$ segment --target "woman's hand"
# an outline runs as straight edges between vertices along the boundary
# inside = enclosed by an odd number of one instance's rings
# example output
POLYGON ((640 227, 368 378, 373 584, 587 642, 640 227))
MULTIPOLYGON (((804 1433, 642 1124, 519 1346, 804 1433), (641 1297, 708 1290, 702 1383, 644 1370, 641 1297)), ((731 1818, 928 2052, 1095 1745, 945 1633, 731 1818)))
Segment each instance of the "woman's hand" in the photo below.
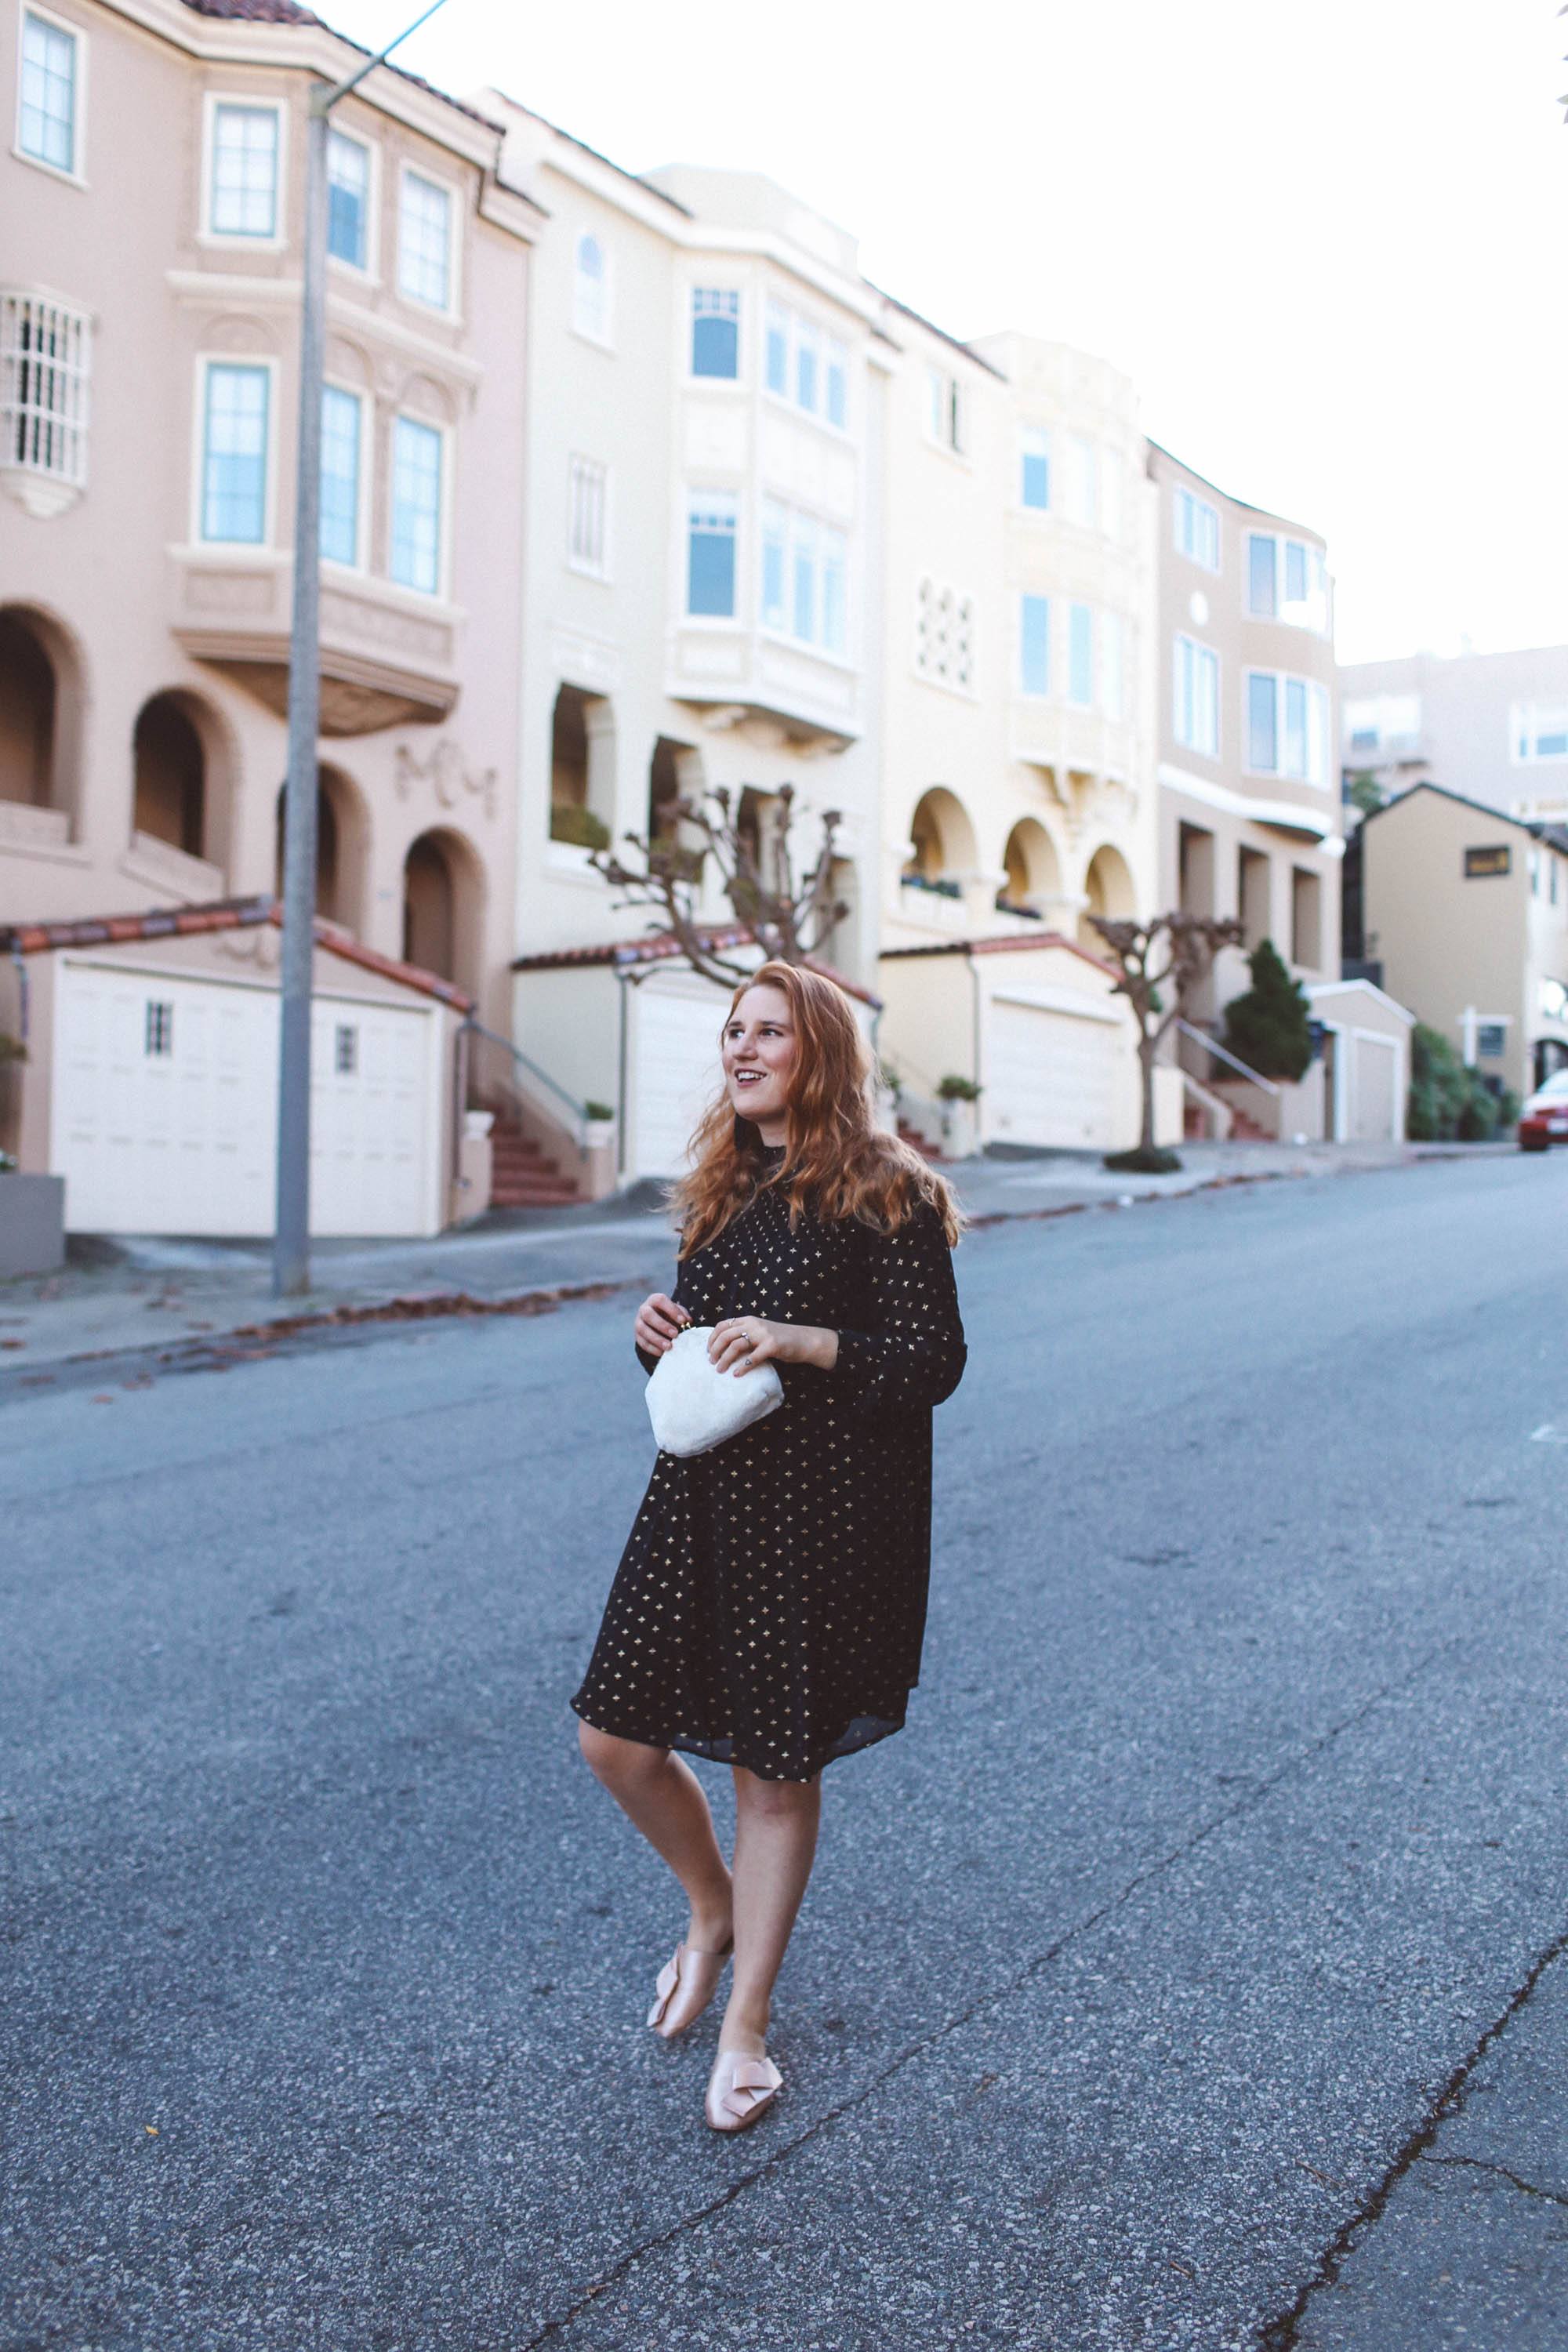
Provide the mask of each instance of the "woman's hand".
POLYGON ((643 1302, 637 1312, 634 1334, 637 1345, 646 1353, 658 1358, 667 1352, 676 1336, 690 1323, 691 1317, 664 1293, 653 1293, 643 1302))
POLYGON ((767 1362, 805 1364, 831 1370, 837 1356, 837 1332, 824 1328, 767 1320, 752 1315, 721 1320, 709 1344, 709 1357, 718 1370, 742 1374, 767 1362))

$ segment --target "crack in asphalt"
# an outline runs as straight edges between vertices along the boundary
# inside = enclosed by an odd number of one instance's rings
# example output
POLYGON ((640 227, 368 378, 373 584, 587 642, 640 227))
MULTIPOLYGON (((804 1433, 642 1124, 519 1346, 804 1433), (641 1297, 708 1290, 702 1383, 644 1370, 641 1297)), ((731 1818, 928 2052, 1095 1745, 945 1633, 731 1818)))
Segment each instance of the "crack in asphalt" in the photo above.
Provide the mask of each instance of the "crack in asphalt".
POLYGON ((518 2352, 537 2352, 539 2347, 556 2342, 605 2293, 626 2278, 644 2259, 695 2231, 825 2133, 828 2127, 864 2105, 908 2067, 985 2012, 1002 2006, 1053 1964, 1068 1948, 1120 1911, 1141 1890, 1175 1866, 1226 1824, 1256 1810, 1274 1789, 1314 1760, 1385 1700, 1418 1678, 1461 1638, 1456 1633, 1433 1646, 1404 1672, 1373 1692, 1355 1708, 1284 1761, 1234 1804, 1215 1814, 1179 1844, 1133 1874, 1120 1889, 1076 1922, 1000 1985, 980 1994, 967 2008, 936 2025, 866 2081, 716 2196, 632 2246, 595 2283, 579 2292, 576 2300, 518 2347, 518 2352))
POLYGON ((1526 2180, 1507 2167, 1494 2161, 1465 2156, 1444 2157, 1426 2156, 1421 2160, 1426 2165, 1437 2167, 1463 2167, 1495 2173, 1523 2194, 1568 2209, 1568 2195, 1526 2180))
MULTIPOLYGON (((1568 1927, 1564 1927, 1538 1955, 1498 2016, 1485 2028, 1448 2077, 1426 2115, 1411 2131, 1377 2183, 1338 2231, 1291 2305, 1265 2325, 1258 2339, 1258 2352, 1292 2352, 1300 2342, 1299 2330, 1313 2297, 1336 2283, 1345 2259, 1381 2218, 1396 2186, 1416 2162, 1481 2162, 1478 2159, 1429 2158, 1427 2152, 1442 2125, 1462 2112, 1474 2070, 1531 1996, 1544 1972, 1568 1950, 1568 1927)), ((1568 2206, 1568 2197, 1553 2200, 1568 2206)))

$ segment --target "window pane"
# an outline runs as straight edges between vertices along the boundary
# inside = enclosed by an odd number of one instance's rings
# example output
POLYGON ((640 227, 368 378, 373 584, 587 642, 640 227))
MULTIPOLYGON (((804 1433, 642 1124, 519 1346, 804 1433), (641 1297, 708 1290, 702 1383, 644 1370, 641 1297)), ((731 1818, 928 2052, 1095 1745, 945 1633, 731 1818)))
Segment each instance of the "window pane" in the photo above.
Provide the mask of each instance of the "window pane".
POLYGON ((1219 750, 1219 667, 1217 655, 1207 647, 1196 647, 1196 676, 1197 733, 1195 748, 1210 758, 1217 758, 1219 750))
POLYGON ((1276 541, 1269 536, 1249 532, 1247 541, 1248 563, 1248 606, 1251 614, 1273 618, 1277 613, 1276 573, 1276 541))
POLYGON ((1020 638, 1020 682, 1024 694, 1045 697, 1049 691, 1049 600, 1042 595, 1026 594, 1021 599, 1020 638))
POLYGON ((403 294, 440 310, 449 308, 449 247, 450 199, 447 190, 411 172, 403 173, 400 210, 399 289, 403 294))
POLYGON ((735 610, 735 550, 736 519, 733 501, 721 498, 710 498, 692 503, 689 521, 688 612, 694 615, 732 617, 735 610))
POLYGON ((739 335, 738 331, 739 293, 719 289, 695 289, 693 296, 691 368, 692 375, 732 380, 738 376, 739 335))
POLYGON ((329 195, 328 247, 331 254, 356 268, 366 267, 370 163, 369 152, 362 143, 333 129, 329 136, 329 195))
POLYGON ((1090 606, 1074 603, 1069 608, 1068 625, 1068 697, 1074 704, 1088 705, 1093 701, 1093 617, 1090 606))
POLYGON ((606 469, 598 462, 574 456, 570 461, 569 489, 568 557, 574 565, 602 573, 605 562, 606 469))
POLYGON ((355 395, 331 385, 323 391, 321 489, 321 553, 326 559, 352 566, 358 558, 358 532, 361 403, 355 395))
POLYGON ((787 395, 790 314, 780 305, 770 302, 767 309, 765 367, 767 388, 777 394, 787 395))
POLYGON ((204 437, 202 537, 210 541, 261 543, 266 532, 266 481, 269 376, 265 368, 216 363, 207 368, 204 437))
POLYGON ((75 134, 77 43, 74 37, 29 13, 24 16, 21 52, 21 80, 18 126, 20 145, 24 153, 69 172, 76 168, 75 134))
POLYGON ((763 509, 763 622, 765 626, 782 630, 786 626, 785 572, 786 568, 787 517, 784 509, 770 501, 763 509))
POLYGON ((1284 602, 1289 605, 1304 604, 1308 596, 1308 551, 1302 543, 1287 540, 1284 545, 1285 572, 1284 602))
POLYGON ((946 381, 939 370, 927 369, 927 425, 931 436, 940 442, 945 438, 947 406, 946 381))
POLYGON ((1247 681, 1247 767, 1255 772, 1273 773, 1278 772, 1277 679, 1273 675, 1251 674, 1247 681))
POLYGON ((816 642, 817 630, 817 536, 816 524, 805 517, 795 517, 792 534, 792 633, 805 643, 816 642))
POLYGON ((213 130, 211 226, 216 234, 268 238, 275 236, 279 118, 274 109, 222 104, 215 108, 213 130))
POLYGON ((1024 507, 1043 511, 1049 509, 1049 444, 1046 432, 1029 429, 1022 435, 1021 465, 1021 500, 1024 507))
POLYGON ((797 325, 795 396, 798 406, 815 414, 818 404, 818 339, 816 330, 802 323, 797 325))
POLYGON ((848 354, 846 346, 839 341, 829 340, 826 349, 826 407, 828 421, 837 427, 844 428, 847 423, 848 354))
POLYGON ((1307 722, 1307 689, 1303 681, 1288 678, 1284 683, 1285 720, 1283 773, 1289 777, 1304 779, 1308 772, 1307 722))
POLYGON ((847 542, 842 533, 829 530, 823 532, 822 594, 823 609, 822 641, 828 651, 842 655, 847 646, 847 542))
POLYGON ((437 592, 440 576, 442 482, 442 436, 436 428, 399 416, 395 423, 394 447, 391 576, 398 583, 430 594, 437 592))
POLYGON ((600 341, 607 336, 607 268, 605 253, 597 237, 584 234, 577 243, 574 303, 574 324, 576 331, 600 341))

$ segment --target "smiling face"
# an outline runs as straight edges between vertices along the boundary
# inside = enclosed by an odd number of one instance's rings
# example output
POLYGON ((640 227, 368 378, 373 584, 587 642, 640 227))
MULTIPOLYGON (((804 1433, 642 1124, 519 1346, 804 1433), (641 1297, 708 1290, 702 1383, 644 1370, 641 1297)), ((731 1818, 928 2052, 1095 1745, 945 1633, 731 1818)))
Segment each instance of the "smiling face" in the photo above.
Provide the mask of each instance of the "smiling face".
POLYGON ((764 984, 747 989, 736 1004, 724 1031, 721 1043, 722 1068, 732 1108, 759 1128, 765 1144, 782 1144, 787 1140, 787 1108, 790 1082, 797 1050, 797 1038, 788 999, 782 989, 764 984))

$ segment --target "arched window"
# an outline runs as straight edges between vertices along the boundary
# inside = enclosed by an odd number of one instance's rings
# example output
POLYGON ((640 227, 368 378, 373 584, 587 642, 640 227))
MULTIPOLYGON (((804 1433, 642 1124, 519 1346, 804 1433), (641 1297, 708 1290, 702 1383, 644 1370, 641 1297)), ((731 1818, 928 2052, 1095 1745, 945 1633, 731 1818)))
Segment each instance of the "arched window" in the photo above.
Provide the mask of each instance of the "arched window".
POLYGON ((558 691, 552 719, 550 838, 592 850, 609 846, 615 807, 616 740, 613 709, 608 699, 563 683, 558 691))
POLYGON ((576 242, 574 305, 574 324, 577 331, 602 344, 610 341, 609 278, 608 256, 600 239, 591 232, 583 232, 576 242))
POLYGON ((206 855, 205 759, 202 740, 191 716, 174 692, 153 697, 139 712, 133 736, 133 830, 197 858, 206 855))
POLYGON ((481 864, 471 845, 451 828, 440 827, 420 835, 410 845, 404 863, 403 959, 472 992, 477 986, 481 961, 484 893, 481 864))

